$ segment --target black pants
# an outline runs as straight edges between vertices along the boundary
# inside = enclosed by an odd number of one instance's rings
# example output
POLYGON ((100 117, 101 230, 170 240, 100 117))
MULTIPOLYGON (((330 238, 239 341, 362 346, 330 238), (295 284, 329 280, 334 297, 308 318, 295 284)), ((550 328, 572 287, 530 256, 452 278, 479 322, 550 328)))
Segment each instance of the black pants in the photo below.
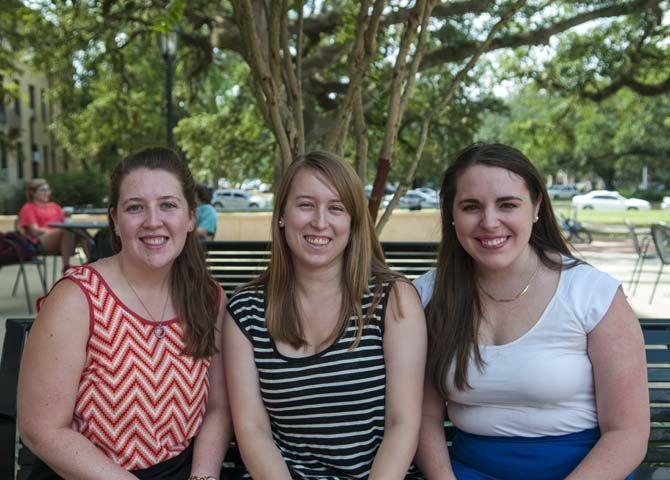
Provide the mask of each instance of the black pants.
MULTIPOLYGON (((152 466, 145 469, 130 471, 134 476, 142 480, 186 480, 190 473, 193 451, 193 441, 180 455, 171 459, 152 466)), ((32 470, 27 480, 61 480, 63 479, 41 460, 37 458, 32 470)))

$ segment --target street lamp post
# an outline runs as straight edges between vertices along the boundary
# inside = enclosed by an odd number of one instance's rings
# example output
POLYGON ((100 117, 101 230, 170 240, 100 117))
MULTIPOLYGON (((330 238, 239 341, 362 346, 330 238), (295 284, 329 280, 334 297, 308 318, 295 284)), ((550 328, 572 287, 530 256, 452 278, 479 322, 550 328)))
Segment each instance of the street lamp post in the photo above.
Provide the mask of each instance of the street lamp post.
POLYGON ((165 86, 166 106, 167 136, 167 144, 170 149, 174 148, 173 131, 174 117, 172 99, 172 87, 173 65, 177 55, 179 34, 175 28, 165 33, 160 34, 158 38, 159 48, 166 64, 166 82, 165 86))

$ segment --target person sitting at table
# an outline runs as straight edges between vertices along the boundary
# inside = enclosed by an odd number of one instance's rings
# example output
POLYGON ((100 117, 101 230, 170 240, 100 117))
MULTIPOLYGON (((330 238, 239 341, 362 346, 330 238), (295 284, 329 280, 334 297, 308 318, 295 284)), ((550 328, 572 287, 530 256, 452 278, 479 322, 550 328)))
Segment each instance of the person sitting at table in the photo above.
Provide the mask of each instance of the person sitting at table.
POLYGON ((272 221, 272 249, 269 267, 255 282, 232 295, 224 324, 224 361, 237 443, 250 476, 257 479, 394 479, 417 478, 418 472, 410 467, 418 439, 426 341, 425 321, 419 299, 413 286, 386 266, 365 202, 362 184, 351 167, 333 154, 312 151, 287 168, 278 187, 272 221))
POLYGON ((112 172, 108 211, 118 254, 84 266, 71 268, 39 305, 39 312, 26 343, 19 377, 17 422, 23 442, 41 459, 34 467, 30 479, 80 478, 91 479, 183 479, 204 470, 220 468, 232 431, 226 396, 221 350, 221 333, 225 293, 206 271, 203 253, 194 232, 195 186, 187 166, 173 151, 163 148, 149 148, 127 156, 112 172))
POLYGON ((478 144, 463 150, 450 165, 444 176, 441 191, 442 236, 436 268, 415 281, 427 311, 429 346, 421 434, 416 462, 428 479, 531 479, 536 480, 623 479, 644 459, 650 426, 645 351, 640 325, 616 279, 574 258, 561 234, 541 175, 520 151, 502 144, 478 144), (444 432, 445 400, 449 418, 458 430, 448 450, 444 432))
POLYGON ((213 240, 215 236, 217 228, 217 214, 216 210, 211 204, 211 194, 207 186, 203 184, 197 184, 196 187, 197 206, 195 214, 196 214, 196 232, 200 240, 213 240))
POLYGON ((23 205, 18 214, 19 226, 31 242, 38 247, 40 253, 47 254, 60 255, 62 262, 63 272, 69 268, 70 258, 75 252, 76 247, 82 247, 87 256, 89 256, 88 245, 85 239, 77 236, 72 232, 56 228, 49 228, 48 223, 65 222, 65 212, 57 203, 50 201, 51 190, 46 180, 41 178, 36 178, 29 181, 26 186, 26 194, 27 202, 23 205))

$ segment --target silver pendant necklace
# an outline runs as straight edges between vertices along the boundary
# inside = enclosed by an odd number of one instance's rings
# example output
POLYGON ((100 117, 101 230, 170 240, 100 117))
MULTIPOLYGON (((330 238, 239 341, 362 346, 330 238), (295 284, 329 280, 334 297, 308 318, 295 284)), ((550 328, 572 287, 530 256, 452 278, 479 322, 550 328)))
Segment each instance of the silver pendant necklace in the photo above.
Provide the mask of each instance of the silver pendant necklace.
MULTIPOLYGON (((164 317, 169 297, 169 292, 166 292, 165 300, 161 314, 160 320, 157 322, 127 277, 124 270, 121 260, 119 258, 119 265, 121 273, 129 287, 148 315, 155 325, 154 326, 153 333, 158 339, 162 339, 166 334, 166 330, 164 326, 164 317)), ((167 276, 163 283, 164 286, 167 276)))

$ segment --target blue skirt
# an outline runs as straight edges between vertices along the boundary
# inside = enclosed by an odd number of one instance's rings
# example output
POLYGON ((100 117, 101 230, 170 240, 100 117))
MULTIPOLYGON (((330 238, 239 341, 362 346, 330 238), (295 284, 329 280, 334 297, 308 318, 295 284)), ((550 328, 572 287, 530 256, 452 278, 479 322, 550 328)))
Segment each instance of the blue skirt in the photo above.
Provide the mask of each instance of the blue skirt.
POLYGON ((562 480, 571 473, 597 442, 600 436, 599 429, 595 428, 561 436, 534 437, 500 437, 469 434, 458 430, 449 449, 453 472, 459 480, 517 480, 522 479, 545 480, 562 480))

